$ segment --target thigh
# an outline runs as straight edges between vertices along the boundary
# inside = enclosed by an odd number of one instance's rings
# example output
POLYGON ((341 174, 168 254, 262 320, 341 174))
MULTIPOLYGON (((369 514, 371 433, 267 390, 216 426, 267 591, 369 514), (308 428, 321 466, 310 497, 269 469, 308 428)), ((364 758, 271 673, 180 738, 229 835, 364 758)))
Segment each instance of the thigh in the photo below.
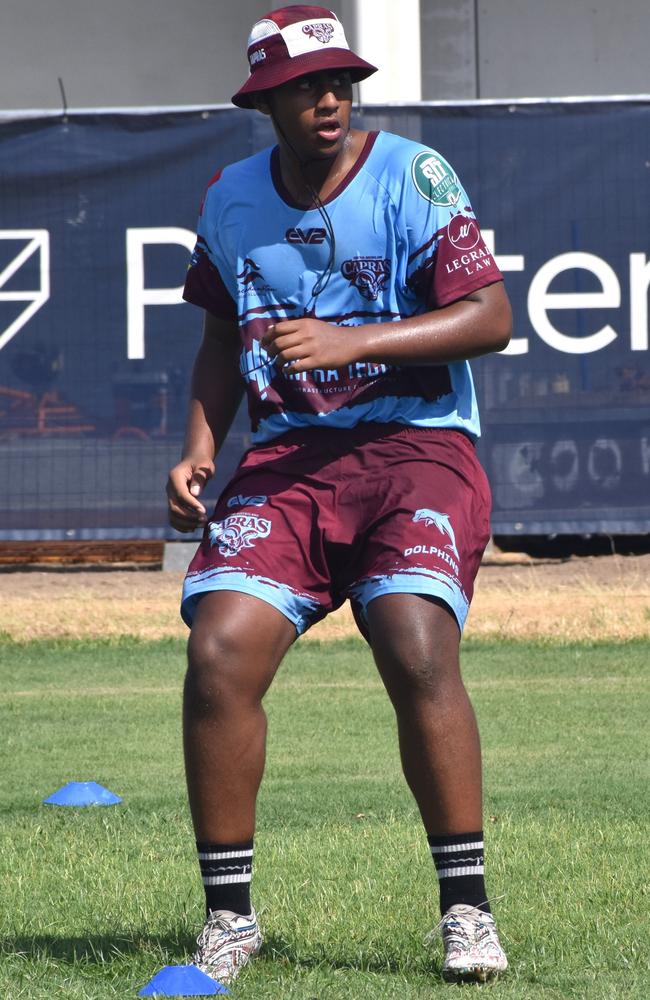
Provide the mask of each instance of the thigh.
POLYGON ((369 607, 379 597, 390 594, 422 595, 444 603, 454 615, 458 629, 462 630, 473 594, 473 585, 490 532, 489 521, 491 498, 486 476, 477 458, 473 444, 457 431, 409 430, 389 444, 395 456, 389 450, 385 472, 385 500, 380 514, 368 528, 353 569, 355 577, 347 589, 360 627, 367 638, 369 607))
POLYGON ((457 621, 447 605, 439 599, 418 595, 393 593, 379 596, 368 605, 367 614, 368 637, 380 675, 394 703, 414 693, 429 693, 450 679, 459 677, 459 654, 460 632, 457 621))

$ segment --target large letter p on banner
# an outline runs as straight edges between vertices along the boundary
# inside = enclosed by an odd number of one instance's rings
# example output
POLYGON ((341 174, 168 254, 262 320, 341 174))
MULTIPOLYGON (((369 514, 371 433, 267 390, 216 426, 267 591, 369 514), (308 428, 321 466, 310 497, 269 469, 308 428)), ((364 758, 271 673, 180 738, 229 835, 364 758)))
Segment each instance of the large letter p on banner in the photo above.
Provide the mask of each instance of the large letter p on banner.
POLYGON ((152 227, 150 228, 128 228, 126 234, 127 272, 127 358, 132 359, 145 359, 145 306, 177 304, 182 302, 183 285, 171 288, 144 288, 144 248, 146 244, 177 244, 186 247, 191 255, 196 238, 192 231, 178 227, 152 227))

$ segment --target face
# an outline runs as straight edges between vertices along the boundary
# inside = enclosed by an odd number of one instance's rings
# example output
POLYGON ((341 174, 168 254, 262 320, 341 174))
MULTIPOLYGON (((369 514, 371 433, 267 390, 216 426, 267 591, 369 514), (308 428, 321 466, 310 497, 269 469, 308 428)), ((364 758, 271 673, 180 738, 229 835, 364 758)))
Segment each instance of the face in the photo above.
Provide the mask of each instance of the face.
POLYGON ((272 115, 280 141, 284 140, 304 159, 328 159, 336 157, 342 150, 349 132, 352 101, 352 85, 348 71, 328 71, 302 76, 279 87, 268 93, 260 108, 272 115))

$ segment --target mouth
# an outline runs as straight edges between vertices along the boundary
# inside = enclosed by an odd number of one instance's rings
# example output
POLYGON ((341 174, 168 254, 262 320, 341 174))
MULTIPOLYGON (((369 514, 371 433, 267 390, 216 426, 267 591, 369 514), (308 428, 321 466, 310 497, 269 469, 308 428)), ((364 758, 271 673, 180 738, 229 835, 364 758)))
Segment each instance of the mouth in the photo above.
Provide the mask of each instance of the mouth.
POLYGON ((329 119, 319 122, 314 131, 318 137, 327 142, 336 142, 343 134, 343 128, 337 119, 329 119))

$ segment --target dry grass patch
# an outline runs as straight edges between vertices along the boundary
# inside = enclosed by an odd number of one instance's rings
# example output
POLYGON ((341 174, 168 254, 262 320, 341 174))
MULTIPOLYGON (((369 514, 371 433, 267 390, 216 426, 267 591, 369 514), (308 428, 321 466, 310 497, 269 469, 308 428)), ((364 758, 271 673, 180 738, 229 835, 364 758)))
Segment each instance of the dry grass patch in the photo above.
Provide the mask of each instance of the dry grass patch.
MULTIPOLYGON (((619 640, 650 636, 650 555, 576 558, 562 562, 532 560, 520 555, 495 555, 485 562, 479 573, 474 601, 466 629, 467 637, 554 638, 566 640, 599 639, 619 640)), ((116 637, 130 635, 145 639, 187 636, 187 630, 177 614, 183 573, 124 570, 101 571, 7 572, 0 574, 0 631, 13 639, 116 637)), ((356 625, 347 605, 308 632, 307 638, 334 639, 356 634, 356 625)))

